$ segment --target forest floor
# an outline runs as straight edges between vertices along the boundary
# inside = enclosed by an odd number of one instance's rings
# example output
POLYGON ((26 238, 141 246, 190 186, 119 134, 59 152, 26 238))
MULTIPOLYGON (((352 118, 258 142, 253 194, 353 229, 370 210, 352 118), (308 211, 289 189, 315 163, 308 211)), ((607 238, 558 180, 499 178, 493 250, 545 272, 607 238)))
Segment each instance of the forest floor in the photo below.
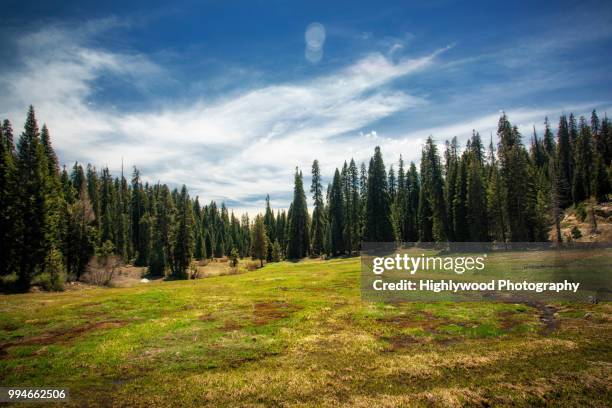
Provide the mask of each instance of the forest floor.
POLYGON ((67 387, 70 391, 69 406, 195 407, 204 406, 388 406, 571 406, 608 407, 612 405, 612 303, 532 305, 507 303, 371 303, 361 300, 359 284, 360 268, 359 257, 327 261, 311 260, 295 263, 278 263, 247 273, 186 281, 154 281, 133 287, 0 296, 0 386, 67 387))

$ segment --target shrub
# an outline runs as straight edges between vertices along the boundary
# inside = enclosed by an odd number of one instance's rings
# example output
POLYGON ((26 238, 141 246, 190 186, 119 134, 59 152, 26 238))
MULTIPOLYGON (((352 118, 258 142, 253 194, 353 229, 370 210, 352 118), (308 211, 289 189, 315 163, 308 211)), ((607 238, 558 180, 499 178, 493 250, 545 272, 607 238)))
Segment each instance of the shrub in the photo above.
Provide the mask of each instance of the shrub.
POLYGON ((45 260, 45 271, 34 277, 31 284, 39 286, 46 291, 64 291, 64 283, 66 279, 66 274, 64 270, 64 266, 62 260, 62 254, 56 249, 52 249, 47 256, 45 260))
POLYGON ((194 261, 192 261, 189 266, 188 271, 188 278, 191 279, 195 279, 199 277, 199 275, 198 262, 194 261))
POLYGON ((584 202, 579 204, 578 204, 575 209, 575 213, 577 218, 580 222, 584 222, 586 220, 587 216, 587 210, 584 202))
POLYGON ((239 257, 238 252, 236 248, 233 248, 229 257, 229 259, 230 267, 234 268, 238 265, 239 261, 239 257))
POLYGON ((0 288, 3 291, 11 292, 16 290, 17 285, 18 281, 18 276, 16 272, 3 276, 0 276, 0 288))
POLYGON ((280 262, 282 257, 280 243, 279 245, 278 241, 275 241, 272 247, 272 261, 275 262, 280 262))
POLYGON ((59 275, 52 274, 48 272, 43 272, 34 277, 32 281, 32 286, 40 286, 43 290, 50 291, 63 291, 64 289, 63 282, 64 284, 64 279, 59 275))
POLYGON ((571 230, 571 234, 573 239, 578 239, 582 237, 582 234, 580 230, 577 226, 574 226, 571 230))
POLYGON ((105 286, 109 285, 121 266, 122 262, 121 258, 117 255, 113 253, 113 245, 110 241, 106 241, 98 250, 96 255, 92 257, 87 266, 86 271, 82 278, 83 281, 96 285, 105 286))

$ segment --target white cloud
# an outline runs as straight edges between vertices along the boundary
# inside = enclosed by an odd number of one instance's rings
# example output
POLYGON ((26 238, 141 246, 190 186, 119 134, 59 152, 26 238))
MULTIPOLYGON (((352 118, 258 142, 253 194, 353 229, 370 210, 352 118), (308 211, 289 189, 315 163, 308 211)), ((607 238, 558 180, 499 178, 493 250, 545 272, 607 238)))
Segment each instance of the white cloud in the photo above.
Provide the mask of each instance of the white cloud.
POLYGON ((156 110, 127 112, 98 107, 92 100, 100 77, 110 75, 141 87, 153 86, 164 70, 143 55, 113 52, 88 45, 88 37, 108 28, 108 20, 97 25, 92 23, 77 32, 63 28, 51 28, 31 34, 17 41, 21 57, 19 69, 2 75, 0 88, 5 96, 0 104, 0 113, 12 119, 16 129, 20 127, 29 103, 35 106, 39 120, 47 123, 62 160, 90 162, 99 167, 107 165, 113 171, 119 171, 122 159, 127 167, 133 164, 143 169, 143 175, 147 180, 178 184, 184 183, 205 202, 211 199, 239 201, 248 208, 254 195, 286 195, 291 189, 293 168, 298 165, 308 174, 313 159, 318 158, 328 173, 348 157, 364 158, 371 154, 372 142, 358 133, 374 122, 402 110, 427 103, 422 99, 403 92, 389 90, 386 84, 431 65, 441 50, 420 58, 404 59, 394 63, 380 54, 373 53, 338 71, 306 81, 270 85, 251 90, 230 98, 209 103, 203 97, 183 106, 168 105, 156 110), (349 143, 339 135, 356 134, 349 143))

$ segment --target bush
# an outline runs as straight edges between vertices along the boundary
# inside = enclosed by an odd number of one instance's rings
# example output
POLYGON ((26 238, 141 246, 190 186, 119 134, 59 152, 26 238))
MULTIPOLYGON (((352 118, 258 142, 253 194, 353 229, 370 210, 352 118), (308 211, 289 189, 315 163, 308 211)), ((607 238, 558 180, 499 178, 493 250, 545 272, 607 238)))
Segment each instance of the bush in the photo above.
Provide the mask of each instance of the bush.
POLYGON ((577 226, 574 226, 571 230, 571 234, 573 239, 578 239, 582 237, 582 234, 580 230, 577 226))
POLYGON ((234 268, 238 265, 239 261, 239 257, 238 252, 236 248, 233 248, 229 257, 230 263, 230 267, 234 268))
POLYGON ((87 266, 86 273, 82 276, 82 280, 95 285, 104 286, 109 285, 121 266, 123 260, 119 256, 113 253, 113 245, 110 241, 106 241, 98 250, 96 255, 92 257, 87 266))
POLYGON ((195 279, 199 277, 198 261, 192 261, 189 266, 188 271, 188 279, 195 279))
POLYGON ((587 210, 585 204, 586 203, 581 203, 577 205, 575 209, 575 213, 577 218, 580 222, 584 222, 586 220, 587 216, 587 210))
POLYGON ((275 241, 272 247, 272 261, 275 262, 280 262, 282 258, 281 248, 279 243, 277 242, 279 241, 275 241))
POLYGON ((36 285, 47 291, 64 291, 64 283, 66 279, 66 274, 64 270, 61 253, 56 249, 52 249, 47 256, 45 260, 45 271, 35 276, 31 284, 36 285))
POLYGON ((3 291, 11 292, 16 290, 17 285, 18 281, 18 276, 16 272, 13 272, 13 273, 3 276, 0 277, 0 289, 3 291))
POLYGON ((39 286, 43 289, 47 291, 64 291, 64 279, 61 275, 53 274, 48 272, 44 272, 37 275, 32 281, 32 285, 39 286))

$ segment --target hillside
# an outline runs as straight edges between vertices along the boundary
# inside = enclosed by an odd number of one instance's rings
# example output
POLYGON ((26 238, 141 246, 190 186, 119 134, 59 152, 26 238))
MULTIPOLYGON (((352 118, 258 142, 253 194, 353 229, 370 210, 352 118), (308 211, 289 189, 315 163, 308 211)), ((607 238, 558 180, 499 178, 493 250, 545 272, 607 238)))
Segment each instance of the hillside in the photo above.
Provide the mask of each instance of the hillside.
MULTIPOLYGON (((594 206, 594 210, 597 227, 595 233, 592 232, 592 223, 587 204, 582 204, 579 206, 573 206, 565 211, 561 222, 562 234, 565 241, 571 236, 573 241, 582 242, 612 242, 612 202, 608 201, 594 206), (576 229, 581 233, 572 235, 572 231, 576 229)), ((553 239, 552 232, 550 238, 553 239)))
POLYGON ((612 399, 612 308, 610 304, 534 305, 495 303, 428 303, 379 304, 362 302, 359 290, 359 259, 271 264, 250 273, 187 281, 153 282, 135 287, 1 296, 0 301, 0 382, 4 385, 64 386, 70 388, 71 406, 342 406, 535 406, 610 406, 612 399))

